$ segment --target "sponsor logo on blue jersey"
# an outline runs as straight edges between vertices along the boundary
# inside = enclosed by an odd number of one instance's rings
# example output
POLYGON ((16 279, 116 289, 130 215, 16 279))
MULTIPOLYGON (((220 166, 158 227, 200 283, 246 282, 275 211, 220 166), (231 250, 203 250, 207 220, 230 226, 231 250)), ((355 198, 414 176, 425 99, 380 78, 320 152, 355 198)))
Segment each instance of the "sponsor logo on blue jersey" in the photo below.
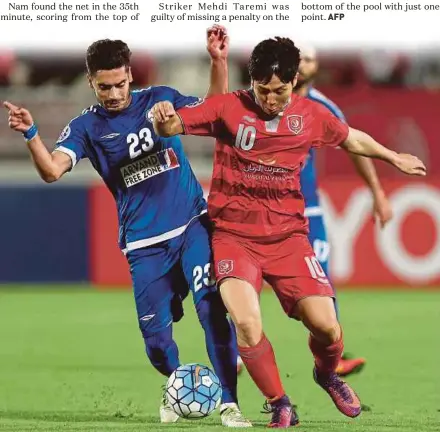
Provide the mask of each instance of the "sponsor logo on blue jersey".
POLYGON ((168 148, 164 150, 150 155, 124 166, 120 170, 122 176, 127 187, 131 187, 146 180, 169 170, 179 167, 177 156, 172 148, 168 148))

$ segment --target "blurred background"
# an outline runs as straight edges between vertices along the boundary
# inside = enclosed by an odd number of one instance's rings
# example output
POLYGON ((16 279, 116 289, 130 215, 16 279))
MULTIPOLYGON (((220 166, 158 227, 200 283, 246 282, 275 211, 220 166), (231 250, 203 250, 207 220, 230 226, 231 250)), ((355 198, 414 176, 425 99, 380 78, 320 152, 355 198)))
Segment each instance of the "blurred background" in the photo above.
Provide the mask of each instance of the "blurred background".
MULTIPOLYGON (((337 285, 349 287, 440 287, 440 141, 438 129, 440 110, 440 59, 436 51, 406 52, 371 50, 354 52, 320 52, 320 70, 316 87, 338 104, 345 114, 351 126, 364 130, 386 145, 399 152, 410 152, 422 158, 429 170, 429 176, 424 180, 406 178, 387 164, 377 162, 376 166, 392 203, 395 214, 394 221, 382 232, 372 223, 371 199, 345 153, 332 150, 318 152, 317 162, 332 249, 332 277, 337 285)), ((117 221, 113 200, 87 161, 81 161, 73 172, 54 185, 45 185, 36 174, 21 136, 7 129, 7 115, 1 115, 0 120, 0 220, 4 247, 0 250, 0 282, 5 283, 90 283, 101 286, 130 286, 128 268, 117 246, 117 221)), ((84 76, 83 53, 4 52, 0 53, 0 99, 24 105, 32 112, 45 142, 52 145, 70 119, 95 102, 84 76)), ((203 96, 208 84, 209 61, 204 52, 178 56, 169 53, 153 56, 146 52, 135 52, 133 60, 135 87, 163 84, 177 88, 182 93, 203 96)), ((211 139, 184 137, 184 144, 197 176, 206 188, 211 174, 213 143, 211 139)), ((246 66, 249 51, 230 54, 230 90, 242 88, 249 84, 246 66)))

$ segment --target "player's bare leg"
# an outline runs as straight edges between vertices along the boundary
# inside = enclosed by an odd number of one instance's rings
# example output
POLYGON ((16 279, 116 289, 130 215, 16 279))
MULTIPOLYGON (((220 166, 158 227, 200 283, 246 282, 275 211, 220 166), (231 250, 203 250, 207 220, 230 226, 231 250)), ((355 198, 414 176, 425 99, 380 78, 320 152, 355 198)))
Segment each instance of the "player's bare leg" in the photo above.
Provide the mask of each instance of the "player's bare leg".
POLYGON ((309 345, 315 359, 314 378, 317 384, 321 386, 330 396, 340 412, 349 417, 357 417, 361 412, 361 404, 359 398, 349 385, 342 380, 336 373, 336 369, 341 357, 343 350, 343 341, 342 330, 338 322, 334 308, 333 301, 330 297, 310 296, 299 301, 296 308, 296 312, 310 332, 309 345))
POLYGON ((236 327, 238 348, 241 358, 254 382, 267 399, 268 412, 272 413, 272 419, 268 427, 275 428, 285 428, 299 423, 289 399, 286 395, 281 381, 272 346, 263 331, 259 299, 257 292, 251 284, 243 280, 235 278, 226 278, 221 281, 220 290, 224 303, 236 327))

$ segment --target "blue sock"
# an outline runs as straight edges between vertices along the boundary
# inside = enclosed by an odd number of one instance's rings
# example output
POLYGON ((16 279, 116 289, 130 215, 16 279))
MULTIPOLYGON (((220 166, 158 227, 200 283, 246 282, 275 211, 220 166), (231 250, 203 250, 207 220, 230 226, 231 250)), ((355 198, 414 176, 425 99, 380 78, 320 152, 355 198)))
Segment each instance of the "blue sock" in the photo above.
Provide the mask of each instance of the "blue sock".
POLYGON ((180 366, 178 348, 172 337, 172 327, 171 325, 158 332, 148 336, 144 335, 144 343, 145 341, 146 352, 151 363, 160 373, 168 377, 172 374, 172 372, 180 366))
POLYGON ((235 331, 227 318, 226 311, 219 294, 216 292, 207 293, 197 304, 196 308, 199 320, 205 332, 205 337, 207 350, 210 360, 215 372, 219 378, 222 385, 222 403, 229 403, 233 402, 237 403, 237 355, 238 355, 235 331))

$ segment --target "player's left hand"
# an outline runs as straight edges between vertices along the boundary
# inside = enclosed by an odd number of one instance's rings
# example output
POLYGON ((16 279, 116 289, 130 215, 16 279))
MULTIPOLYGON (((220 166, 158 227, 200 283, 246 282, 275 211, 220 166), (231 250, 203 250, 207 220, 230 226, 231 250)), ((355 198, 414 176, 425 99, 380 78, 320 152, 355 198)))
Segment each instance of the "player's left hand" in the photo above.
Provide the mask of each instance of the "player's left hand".
POLYGON ((207 29, 207 49, 212 60, 226 59, 228 55, 229 49, 229 35, 228 37, 226 27, 216 24, 207 29))
POLYGON ((419 158, 415 156, 410 154, 398 153, 395 162, 394 160, 394 165, 401 171, 406 174, 411 175, 422 176, 426 176, 426 168, 423 162, 419 158))
POLYGON ((152 114, 154 119, 160 123, 163 123, 167 121, 171 117, 175 115, 175 112, 174 107, 172 103, 168 101, 162 101, 157 103, 153 106, 151 110, 151 114, 152 114))
POLYGON ((385 193, 381 190, 374 195, 373 211, 374 217, 374 221, 378 221, 380 224, 380 228, 384 228, 387 223, 392 219, 393 215, 391 204, 388 198, 385 193))

